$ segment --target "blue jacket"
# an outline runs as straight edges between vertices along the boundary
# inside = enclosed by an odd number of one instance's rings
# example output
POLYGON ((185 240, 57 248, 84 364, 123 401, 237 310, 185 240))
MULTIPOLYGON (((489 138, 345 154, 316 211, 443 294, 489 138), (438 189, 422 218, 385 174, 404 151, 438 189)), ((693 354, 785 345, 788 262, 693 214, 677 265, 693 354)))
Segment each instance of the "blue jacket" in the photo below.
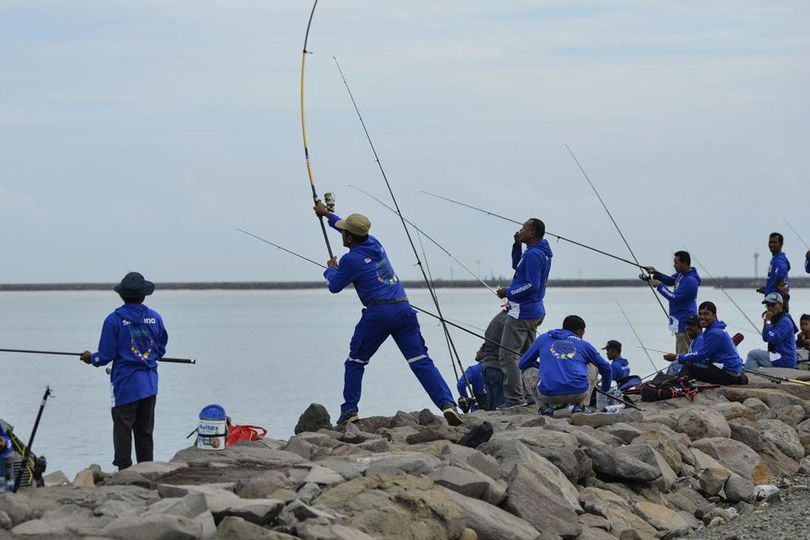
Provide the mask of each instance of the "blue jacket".
POLYGON ((142 304, 124 304, 108 315, 103 324, 98 351, 92 355, 91 363, 98 368, 112 362, 111 380, 114 398, 114 406, 125 405, 157 394, 158 384, 157 360, 165 355, 168 335, 161 317, 158 313, 142 304))
POLYGON ((619 380, 630 375, 630 370, 628 360, 622 357, 620 357, 611 361, 611 368, 612 378, 615 382, 619 380))
MULTIPOLYGON (((2 439, 0 442, 0 460, 5 458, 12 451, 12 447, 11 438, 6 430, 4 424, 0 419, 0 439, 2 439)), ((0 481, 5 481, 5 479, 0 478, 0 481)))
POLYGON ((467 376, 461 376, 457 383, 457 388, 460 395, 466 398, 472 396, 468 396, 466 378, 468 378, 472 386, 472 390, 476 396, 482 396, 486 394, 485 385, 483 375, 483 367, 479 362, 466 369, 464 373, 467 376))
POLYGON ((677 355, 677 361, 682 364, 688 361, 698 365, 704 365, 710 363, 722 363, 722 369, 734 374, 739 374, 744 366, 731 338, 725 330, 726 324, 722 321, 717 320, 702 332, 702 341, 695 346, 691 347, 692 352, 677 355))
POLYGON ((685 322, 689 317, 697 314, 697 306, 696 301, 701 280, 696 270, 692 268, 687 273, 676 273, 671 276, 657 273, 653 277, 662 282, 656 290, 669 301, 670 326, 679 333, 685 333, 685 322), (667 286, 674 286, 671 292, 667 286))
POLYGON ((797 359, 796 341, 795 334, 799 331, 789 313, 784 313, 770 324, 765 327, 762 333, 762 338, 768 345, 768 351, 773 355, 779 354, 779 359, 771 359, 773 367, 795 368, 797 359))
POLYGON ((775 292, 780 292, 777 287, 777 282, 784 282, 785 284, 789 284, 788 275, 790 268, 790 264, 785 254, 781 251, 774 255, 773 255, 769 266, 764 292, 765 295, 775 292))
POLYGON ((520 360, 518 367, 522 370, 534 366, 539 368, 539 391, 541 395, 552 396, 583 393, 588 389, 588 362, 596 365, 602 377, 601 388, 605 392, 609 390, 612 382, 611 366, 591 344, 567 330, 557 329, 541 334, 534 342, 520 360))
POLYGON ((553 255, 549 243, 544 239, 527 246, 526 252, 522 252, 520 243, 514 243, 512 250, 512 266, 515 271, 514 277, 506 291, 506 298, 513 304, 509 314, 518 319, 534 319, 546 316, 543 302, 553 255))
MULTIPOLYGON (((703 341, 703 334, 702 332, 693 339, 689 345, 688 352, 690 353, 695 351, 699 349, 703 341)), ((671 362, 666 372, 673 375, 679 375, 682 368, 682 364, 678 362, 671 362)))
MULTIPOLYGON (((391 265, 384 248, 372 235, 366 241, 352 246, 349 251, 340 258, 338 269, 327 268, 324 273, 329 291, 333 293, 338 293, 348 285, 353 284, 361 303, 366 306, 373 301, 387 300, 406 297, 405 291, 391 265)), ((333 213, 328 220, 331 227, 337 229, 334 224, 342 218, 333 213)))
POLYGON ((806 256, 805 263, 805 269, 806 273, 810 273, 810 256, 806 256))

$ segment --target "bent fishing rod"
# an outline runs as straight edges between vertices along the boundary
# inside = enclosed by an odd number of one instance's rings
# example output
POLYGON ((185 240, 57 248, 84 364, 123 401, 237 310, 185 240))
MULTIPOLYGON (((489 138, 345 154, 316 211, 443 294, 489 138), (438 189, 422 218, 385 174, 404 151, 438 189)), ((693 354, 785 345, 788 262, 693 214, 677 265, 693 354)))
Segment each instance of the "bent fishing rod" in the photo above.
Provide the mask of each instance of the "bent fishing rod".
POLYGON ((751 325, 757 334, 761 335, 761 329, 752 321, 741 307, 737 303, 719 282, 706 268, 703 264, 702 264, 692 255, 692 259, 713 282, 715 288, 719 289, 751 325))
MULTIPOLYGON (((313 202, 317 202, 319 198, 316 190, 308 146, 305 117, 305 70, 307 54, 312 54, 307 49, 308 39, 311 26, 318 0, 315 0, 308 20, 302 53, 300 83, 300 99, 301 121, 302 135, 307 174, 309 179, 313 200, 313 202)), ((334 257, 330 242, 327 233, 325 224, 322 216, 317 216, 319 220, 320 226, 327 249, 330 258, 334 257)))
MULTIPOLYGON (((546 230, 545 235, 552 237, 558 240, 564 241, 583 248, 600 254, 630 265, 643 270, 645 267, 632 261, 566 237, 558 235, 546 230)), ((472 209, 514 224, 522 225, 522 222, 457 200, 422 190, 421 193, 462 206, 467 208, 472 209)))
POLYGON ((743 371, 750 374, 761 376, 770 380, 778 384, 784 382, 802 385, 806 386, 810 386, 810 382, 806 381, 802 381, 797 379, 786 378, 774 375, 764 373, 758 370, 754 370, 743 368, 742 372, 743 371))
MULTIPOLYGON (((644 350, 647 357, 654 369, 657 369, 657 367, 653 361, 651 357, 647 351, 646 347, 644 347, 643 342, 631 321, 619 302, 618 299, 614 299, 618 307, 639 343, 644 350)), ((662 369, 658 369, 658 372, 662 369)))
MULTIPOLYGON (((38 428, 48 397, 52 395, 52 391, 48 385, 42 399, 28 443, 25 448, 20 466, 14 478, 14 484, 12 489, 12 493, 17 493, 22 477, 23 472, 27 465, 31 454, 31 450, 38 428)), ((31 478, 32 483, 34 480, 33 475, 32 473, 31 478)))
MULTIPOLYGON (((571 156, 593 191, 604 209, 631 255, 636 265, 641 266, 635 254, 613 216, 595 186, 570 147, 566 144, 565 146, 571 156)), ((664 306, 657 292, 653 286, 650 280, 646 279, 642 273, 642 279, 646 282, 655 298, 668 320, 670 319, 670 315, 664 306)))
MULTIPOLYGON (((55 351, 37 350, 15 349, 11 349, 1 348, 0 352, 31 354, 48 355, 71 356, 80 356, 84 353, 55 351)), ((196 364, 196 359, 190 358, 180 358, 164 357, 158 359, 159 362, 183 364, 196 364)))
MULTIPOLYGON (((488 284, 474 272, 454 256, 446 249, 422 229, 409 220, 405 219, 405 221, 419 233, 431 242, 465 270, 492 293, 497 295, 497 291, 488 284)), ((359 191, 371 198, 387 209, 395 214, 398 214, 396 210, 381 200, 365 190, 356 186, 349 184, 349 187, 359 191)))
POLYGON ((332 56, 339 72, 370 147, 379 170, 381 174, 407 237, 417 264, 421 272, 438 314, 442 319, 442 325, 450 350, 451 364, 454 358, 453 369, 457 380, 459 376, 456 367, 457 363, 469 389, 472 393, 472 385, 467 377, 460 357, 446 325, 438 298, 434 290, 420 258, 402 211, 395 196, 376 149, 355 99, 352 93, 344 74, 336 57, 332 56))

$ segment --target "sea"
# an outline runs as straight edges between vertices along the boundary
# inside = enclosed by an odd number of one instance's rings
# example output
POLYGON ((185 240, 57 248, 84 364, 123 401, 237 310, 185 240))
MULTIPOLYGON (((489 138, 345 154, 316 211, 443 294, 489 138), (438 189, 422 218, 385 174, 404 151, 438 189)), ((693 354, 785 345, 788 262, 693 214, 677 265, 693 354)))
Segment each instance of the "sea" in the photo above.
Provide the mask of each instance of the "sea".
MULTIPOLYGON (((312 403, 323 403, 336 420, 342 400, 343 364, 353 330, 362 309, 352 289, 334 295, 325 290, 157 290, 146 303, 162 314, 169 333, 167 356, 195 358, 196 365, 160 364, 155 433, 155 460, 168 461, 178 451, 194 443, 188 436, 196 427, 200 410, 209 403, 221 404, 234 423, 263 426, 271 438, 290 438, 300 414, 312 403)), ((113 472, 110 378, 103 369, 85 365, 77 357, 0 353, 0 416, 14 426, 16 434, 28 442, 46 386, 54 392, 46 404, 31 450, 48 458, 48 472, 62 470, 70 477, 94 462, 113 472)), ((577 313, 587 322, 585 339, 600 348, 611 338, 621 342, 634 374, 645 376, 667 365, 660 353, 641 348, 674 351, 674 339, 667 327, 667 319, 649 288, 549 288, 545 301, 547 312, 541 331, 560 327, 564 316, 577 313)), ((96 349, 103 319, 121 303, 113 291, 41 291, 33 292, 0 292, 0 348, 78 352, 96 349)), ((392 341, 388 339, 371 361, 364 376, 360 416, 393 415, 397 410, 416 411, 433 406, 392 341)), ((745 335, 740 352, 763 347, 757 328, 761 323, 762 296, 752 290, 726 289, 750 322, 718 288, 702 287, 699 299, 714 301, 730 332, 745 335)), ((485 288, 436 290, 445 318, 480 335, 499 309, 500 301, 485 288)), ((431 357, 455 393, 457 379, 439 323, 427 315, 418 315, 431 357)), ((472 365, 482 338, 451 327, 451 335, 465 367, 472 365)), ((810 289, 794 289, 790 307, 797 323, 802 308, 810 312, 810 289)), ((435 313, 428 290, 410 289, 409 294, 412 304, 435 313)))

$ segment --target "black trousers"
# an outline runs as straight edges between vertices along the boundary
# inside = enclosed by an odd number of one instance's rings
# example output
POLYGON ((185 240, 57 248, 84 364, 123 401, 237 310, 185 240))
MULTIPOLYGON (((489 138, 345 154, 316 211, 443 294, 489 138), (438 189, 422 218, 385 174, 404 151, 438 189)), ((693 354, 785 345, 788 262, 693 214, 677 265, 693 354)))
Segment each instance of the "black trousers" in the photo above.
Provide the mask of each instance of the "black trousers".
POLYGON ((685 362, 679 376, 689 379, 694 379, 712 384, 725 385, 743 385, 748 383, 748 379, 744 372, 734 375, 712 364, 700 365, 695 365, 690 362, 685 362))
POLYGON ((135 402, 112 408, 114 453, 115 453, 113 464, 121 470, 130 467, 132 463, 132 440, 134 434, 136 456, 137 462, 153 461, 153 441, 154 413, 156 401, 156 395, 135 402))

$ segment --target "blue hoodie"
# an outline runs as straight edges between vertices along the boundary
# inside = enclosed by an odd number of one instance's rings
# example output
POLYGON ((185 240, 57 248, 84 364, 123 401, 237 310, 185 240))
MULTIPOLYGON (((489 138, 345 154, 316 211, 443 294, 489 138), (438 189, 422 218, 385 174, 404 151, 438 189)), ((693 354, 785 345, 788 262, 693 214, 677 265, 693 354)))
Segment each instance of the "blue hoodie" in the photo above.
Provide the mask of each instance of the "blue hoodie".
POLYGON ((124 304, 108 315, 103 324, 98 351, 92 355, 91 362, 96 368, 112 363, 111 380, 114 398, 114 407, 125 405, 157 394, 158 384, 157 360, 165 355, 168 336, 161 316, 153 310, 142 304, 124 304))
POLYGON ((611 388, 611 366, 592 345, 569 330, 555 329, 540 335, 534 342, 520 360, 519 367, 522 371, 530 367, 539 367, 539 382, 538 389, 541 395, 552 396, 578 394, 587 391, 589 386, 588 377, 588 362, 596 365, 601 375, 601 389, 606 392, 611 388))
POLYGON ((672 329, 678 333, 685 333, 685 321, 690 317, 697 314, 697 306, 696 301, 701 280, 696 270, 692 268, 686 273, 676 273, 671 276, 657 273, 652 277, 662 282, 656 290, 669 301, 670 322, 672 329), (673 291, 669 290, 666 286, 674 286, 673 291))
POLYGON ((521 244, 517 243, 513 244, 512 253, 512 266, 515 271, 514 277, 506 291, 506 298, 513 304, 508 315, 518 319, 535 319, 546 316, 543 301, 551 265, 552 252, 549 243, 544 239, 527 246, 526 252, 522 252, 521 244))
POLYGON ((769 266, 764 292, 765 295, 775 292, 780 292, 777 286, 777 282, 783 282, 787 285, 789 285, 788 274, 791 267, 786 255, 781 251, 773 255, 769 266))
POLYGON ((771 358, 771 362, 774 367, 795 368, 797 359, 796 341, 795 334, 799 331, 789 313, 784 313, 775 320, 764 328, 762 335, 763 340, 768 344, 768 350, 772 356, 779 355, 777 359, 771 358))
MULTIPOLYGON (((338 269, 327 268, 324 273, 329 291, 333 293, 338 293, 348 285, 353 284, 361 303, 366 306, 373 301, 388 300, 407 297, 405 291, 391 265, 384 248, 372 235, 366 241, 352 246, 349 251, 340 258, 338 269)), ((333 213, 329 218, 329 225, 336 230, 340 230, 334 224, 342 218, 333 213)))
POLYGON ((703 330, 701 342, 695 347, 691 348, 692 352, 677 355, 678 362, 682 364, 688 361, 696 365, 704 365, 710 363, 722 363, 722 369, 734 374, 739 374, 744 366, 731 338, 725 330, 726 324, 722 321, 717 320, 703 330))
MULTIPOLYGON (((466 369, 464 373, 467 376, 462 375, 457 382, 457 389, 460 396, 466 398, 486 395, 486 389, 483 374, 483 366, 479 362, 466 369), (468 396, 467 378, 468 378, 475 396, 468 396)), ((472 401, 470 411, 477 410, 477 404, 472 401)))
POLYGON ((617 381, 630 375, 630 370, 628 360, 622 357, 620 357, 611 361, 611 366, 612 380, 617 381))
POLYGON ((806 273, 810 274, 810 255, 807 255, 805 261, 805 269, 806 273))
MULTIPOLYGON (((0 420, 0 460, 4 459, 8 455, 11 453, 12 449, 11 437, 6 430, 2 420, 0 420)), ((0 477, 0 481, 4 481, 6 480, 0 477)))

